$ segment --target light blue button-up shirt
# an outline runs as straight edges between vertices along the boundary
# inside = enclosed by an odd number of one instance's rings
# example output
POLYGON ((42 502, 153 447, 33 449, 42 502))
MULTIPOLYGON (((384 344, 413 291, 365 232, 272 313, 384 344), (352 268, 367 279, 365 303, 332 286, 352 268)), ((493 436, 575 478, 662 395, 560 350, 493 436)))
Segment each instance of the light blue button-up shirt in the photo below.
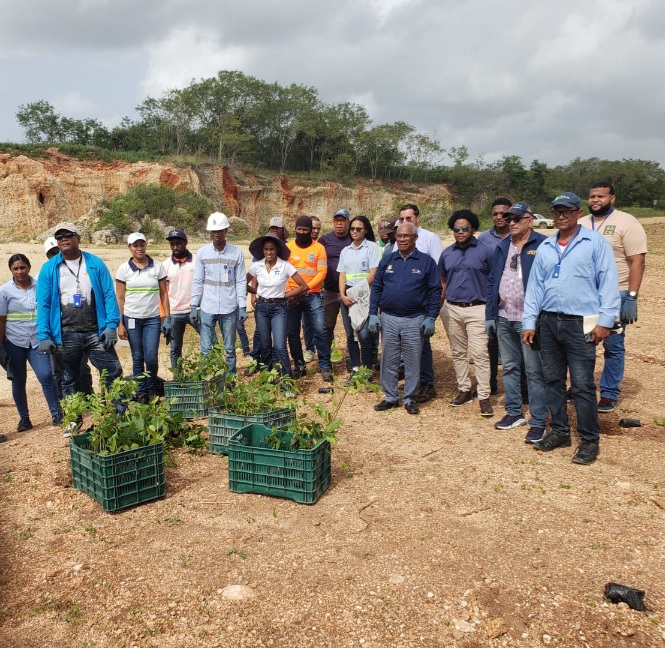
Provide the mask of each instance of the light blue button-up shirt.
POLYGON ((522 323, 524 329, 536 329, 536 321, 541 311, 546 311, 581 316, 599 315, 598 325, 611 329, 620 312, 621 300, 618 288, 618 276, 612 248, 602 235, 582 227, 562 252, 558 243, 558 233, 546 239, 537 250, 527 285, 522 323))

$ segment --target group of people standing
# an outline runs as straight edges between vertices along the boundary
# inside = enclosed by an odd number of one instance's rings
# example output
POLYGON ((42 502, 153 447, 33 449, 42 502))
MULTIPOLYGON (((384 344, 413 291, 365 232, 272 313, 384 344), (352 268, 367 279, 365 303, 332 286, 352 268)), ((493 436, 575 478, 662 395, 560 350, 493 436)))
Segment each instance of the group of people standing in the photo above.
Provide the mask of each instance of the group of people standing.
POLYGON ((80 250, 80 232, 74 223, 60 223, 46 245, 48 260, 35 281, 27 257, 15 254, 8 262, 13 278, 0 288, 0 363, 6 368, 19 414, 19 432, 32 428, 25 395, 26 363, 30 362, 42 386, 55 425, 62 421, 59 397, 92 389, 88 361, 111 381, 123 373, 114 347, 118 338, 130 341, 133 374, 139 377, 138 399, 151 399, 156 389, 158 346, 162 335, 170 345, 171 367, 178 365, 187 324, 199 332, 201 354, 209 354, 220 331, 230 372, 236 372, 236 336, 240 333, 244 351, 257 361, 248 371, 277 366, 283 374, 299 379, 315 356, 324 381, 333 381, 331 354, 336 324, 340 311, 347 341, 349 377, 361 367, 375 368, 381 343, 380 379, 384 397, 374 408, 381 412, 399 406, 399 380, 404 379, 401 401, 409 414, 419 414, 419 405, 437 397, 431 341, 439 315, 449 340, 458 391, 449 404, 458 408, 478 398, 481 416, 494 415, 490 397, 498 392, 499 355, 502 363, 506 413, 494 427, 503 430, 529 425, 525 441, 544 451, 572 444, 566 408, 568 372, 581 443, 572 461, 590 464, 598 455, 599 413, 612 411, 617 405, 624 365, 624 326, 637 320, 637 298, 645 266, 646 236, 637 219, 614 208, 615 192, 609 183, 599 183, 590 190, 589 216, 582 218, 581 199, 568 191, 552 200, 552 215, 558 233, 548 238, 533 230, 533 213, 528 203, 499 198, 492 203, 493 227, 477 236, 480 218, 469 209, 455 210, 447 222, 455 241, 444 249, 438 235, 421 227, 418 205, 403 204, 397 218, 380 221, 378 242, 369 219, 341 209, 332 214, 332 231, 320 237, 321 221, 316 217, 298 216, 292 241, 280 217, 272 218, 268 233, 250 242, 253 262, 247 270, 242 250, 228 242, 229 218, 217 211, 206 222, 211 241, 196 253, 189 252, 186 232, 175 228, 166 235, 173 254, 162 263, 148 255, 146 237, 139 231, 128 236, 130 259, 119 267, 114 281, 101 258, 80 250), (256 330, 252 351, 244 329, 248 293, 254 307, 256 330), (596 345, 604 343, 605 361, 597 403, 594 376, 596 345), (469 361, 475 363, 475 389, 470 378, 469 361), (551 431, 545 432, 549 414, 551 431))

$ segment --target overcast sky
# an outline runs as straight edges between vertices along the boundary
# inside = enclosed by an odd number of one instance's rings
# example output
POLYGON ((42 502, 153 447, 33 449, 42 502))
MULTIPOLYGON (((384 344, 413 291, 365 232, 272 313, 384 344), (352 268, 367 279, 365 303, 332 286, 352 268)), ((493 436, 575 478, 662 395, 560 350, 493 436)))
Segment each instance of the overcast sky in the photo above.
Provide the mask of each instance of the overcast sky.
POLYGON ((444 148, 466 145, 473 158, 482 154, 488 162, 515 153, 528 164, 535 158, 554 166, 577 157, 638 158, 665 162, 665 0, 657 0, 247 0, 0 0, 0 141, 24 141, 14 115, 19 105, 45 99, 61 114, 75 118, 95 117, 111 128, 124 116, 136 117, 134 107, 147 96, 159 97, 165 89, 187 86, 191 80, 212 77, 219 69, 236 69, 269 82, 298 83, 316 87, 325 103, 352 101, 365 105, 375 124, 403 120, 438 138, 444 148))

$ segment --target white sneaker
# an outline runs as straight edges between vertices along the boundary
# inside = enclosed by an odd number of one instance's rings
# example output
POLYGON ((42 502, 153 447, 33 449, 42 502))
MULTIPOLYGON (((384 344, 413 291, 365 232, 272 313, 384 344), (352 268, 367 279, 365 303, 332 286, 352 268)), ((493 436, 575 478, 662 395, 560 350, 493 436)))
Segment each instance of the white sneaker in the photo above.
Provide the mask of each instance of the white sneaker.
POLYGON ((74 422, 72 422, 68 424, 66 428, 64 428, 63 434, 63 438, 70 438, 77 430, 78 425, 74 422))
POLYGON ((303 357, 306 363, 309 363, 313 361, 315 356, 313 352, 308 350, 306 352, 305 350, 303 357))

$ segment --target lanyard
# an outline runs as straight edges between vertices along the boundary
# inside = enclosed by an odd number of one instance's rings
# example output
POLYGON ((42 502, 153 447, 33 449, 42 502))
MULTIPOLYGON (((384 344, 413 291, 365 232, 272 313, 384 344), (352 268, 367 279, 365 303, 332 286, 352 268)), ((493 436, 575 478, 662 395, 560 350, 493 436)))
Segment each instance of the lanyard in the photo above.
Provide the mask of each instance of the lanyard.
POLYGON ((554 246, 558 256, 558 262, 555 266, 553 272, 553 278, 558 278, 560 273, 560 267, 561 263, 570 250, 575 239, 580 232, 581 226, 578 225, 576 232, 566 246, 564 253, 560 252, 559 237, 557 233, 557 239, 554 246))
POLYGON ((68 264, 66 260, 64 262, 67 269, 70 273, 76 280, 76 289, 80 294, 80 287, 79 276, 82 264, 82 255, 79 260, 78 268, 76 274, 72 271, 68 264))
POLYGON ((591 215, 591 219, 592 229, 595 231, 599 231, 606 219, 613 213, 614 209, 613 209, 608 212, 600 223, 597 229, 595 227, 594 215, 591 215))

